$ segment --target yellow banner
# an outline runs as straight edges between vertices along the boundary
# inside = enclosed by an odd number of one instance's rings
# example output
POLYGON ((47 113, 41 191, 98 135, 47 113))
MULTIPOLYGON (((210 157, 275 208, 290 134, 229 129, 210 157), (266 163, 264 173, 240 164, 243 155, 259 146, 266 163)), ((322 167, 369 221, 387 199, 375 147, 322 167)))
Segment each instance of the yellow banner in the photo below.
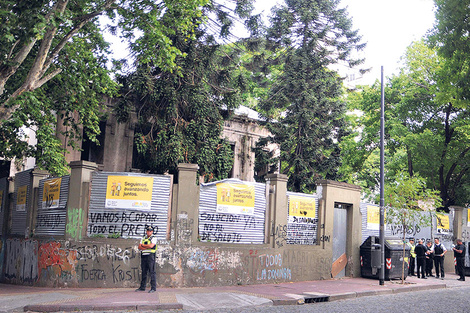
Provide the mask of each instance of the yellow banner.
POLYGON ((28 186, 19 186, 17 190, 17 196, 16 207, 16 211, 25 211, 26 209, 26 203, 28 188, 28 186))
POLYGON ((0 212, 4 211, 3 210, 3 192, 5 191, 1 190, 0 191, 0 212))
POLYGON ((306 217, 315 218, 316 214, 315 199, 310 197, 294 196, 289 196, 289 216, 306 217))
POLYGON ((380 207, 374 206, 367 206, 367 229, 375 230, 379 230, 380 226, 380 207))
POLYGON ((436 214, 437 228, 438 229, 444 230, 446 231, 450 231, 450 225, 449 216, 444 214, 436 214))
POLYGON ((105 207, 110 208, 137 209, 142 209, 149 210, 151 207, 153 184, 153 177, 121 176, 108 176, 105 207))
POLYGON ((467 227, 470 227, 470 208, 467 208, 467 227))
POLYGON ((240 214, 254 215, 255 194, 255 189, 254 185, 242 184, 219 183, 216 184, 217 192, 217 205, 216 212, 221 213, 240 214))
POLYGON ((44 209, 49 208, 47 209, 59 208, 60 190, 61 186, 62 178, 54 178, 44 182, 43 193, 43 197, 42 208, 44 209))

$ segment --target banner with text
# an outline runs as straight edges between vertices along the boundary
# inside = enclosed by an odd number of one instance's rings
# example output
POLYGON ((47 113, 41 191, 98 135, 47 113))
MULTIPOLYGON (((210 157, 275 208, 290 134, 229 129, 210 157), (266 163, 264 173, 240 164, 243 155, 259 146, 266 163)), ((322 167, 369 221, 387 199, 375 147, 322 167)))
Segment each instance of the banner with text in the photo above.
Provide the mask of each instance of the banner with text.
POLYGON ((26 202, 27 198, 28 186, 19 186, 17 192, 16 211, 25 211, 26 209, 26 202))
POLYGON ((437 227, 437 231, 441 233, 445 233, 450 232, 450 224, 449 215, 445 214, 436 214, 436 218, 437 224, 436 222, 437 227))
POLYGON ((50 209, 57 208, 59 207, 60 191, 62 180, 62 178, 54 178, 44 182, 43 193, 43 197, 42 208, 45 209, 50 209))
POLYGON ((131 176, 108 176, 107 185, 105 208, 135 209, 140 210, 150 210, 152 197, 153 185, 153 177, 131 176))
POLYGON ((218 213, 239 214, 254 215, 255 199, 255 185, 243 184, 219 183, 216 184, 217 190, 217 205, 216 212, 218 213))
POLYGON ((296 196, 291 195, 289 198, 289 222, 293 222, 295 217, 295 221, 300 221, 299 217, 304 219, 304 221, 308 222, 308 220, 315 219, 316 215, 315 198, 296 196))

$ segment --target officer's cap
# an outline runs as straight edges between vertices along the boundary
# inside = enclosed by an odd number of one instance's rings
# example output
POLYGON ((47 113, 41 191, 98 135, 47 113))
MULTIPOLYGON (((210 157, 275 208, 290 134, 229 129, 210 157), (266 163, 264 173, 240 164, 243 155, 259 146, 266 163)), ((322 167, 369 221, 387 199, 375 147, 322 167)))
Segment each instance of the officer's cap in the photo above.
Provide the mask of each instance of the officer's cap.
POLYGON ((153 231, 154 230, 152 226, 146 226, 145 229, 147 231, 153 231))

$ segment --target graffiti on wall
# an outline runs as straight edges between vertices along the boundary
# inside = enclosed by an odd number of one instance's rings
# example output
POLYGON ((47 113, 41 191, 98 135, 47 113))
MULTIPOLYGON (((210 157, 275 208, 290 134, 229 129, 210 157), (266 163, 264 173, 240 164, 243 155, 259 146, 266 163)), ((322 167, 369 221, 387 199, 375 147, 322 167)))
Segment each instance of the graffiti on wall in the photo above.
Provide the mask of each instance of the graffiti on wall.
POLYGON ((142 212, 136 211, 112 211, 110 212, 90 212, 87 230, 88 236, 99 235, 109 236, 118 234, 123 237, 131 237, 142 236, 145 232, 144 230, 146 226, 152 226, 154 229, 154 234, 159 235, 157 223, 161 219, 167 220, 167 216, 161 216, 155 213, 142 212))
POLYGON ((125 248, 110 244, 91 244, 93 245, 71 246, 72 249, 76 251, 77 269, 77 277, 80 282, 95 282, 104 281, 115 284, 126 282, 137 282, 139 279, 139 266, 138 255, 134 247, 125 247, 125 248))
POLYGON ((201 241, 225 242, 228 243, 240 243, 244 241, 249 240, 247 236, 250 230, 259 230, 260 226, 264 226, 264 221, 259 221, 255 216, 230 214, 208 213, 202 213, 199 218, 200 224, 200 237, 201 241))
POLYGON ((77 260, 77 251, 73 249, 65 249, 61 247, 61 243, 57 242, 47 242, 39 245, 38 250, 38 261, 40 276, 42 271, 47 271, 49 275, 47 277, 59 278, 66 281, 75 280, 77 276, 76 270, 77 260))
POLYGON ((199 250, 193 252, 188 258, 187 262, 187 266, 193 271, 197 273, 201 273, 205 271, 211 271, 216 273, 218 270, 218 266, 219 254, 217 249, 212 249, 207 251, 199 250))
POLYGON ((38 265, 38 242, 33 240, 22 240, 14 238, 16 239, 7 239, 5 252, 6 256, 5 271, 5 278, 16 282, 27 283, 33 283, 39 278, 38 265))
POLYGON ((68 221, 66 225, 66 232, 70 237, 75 239, 78 240, 82 239, 83 225, 83 210, 80 208, 73 208, 68 210, 68 221))
POLYGON ((256 280, 259 281, 268 281, 291 280, 292 276, 291 269, 283 266, 283 259, 281 254, 263 254, 259 256, 259 262, 260 266, 257 271, 256 280))

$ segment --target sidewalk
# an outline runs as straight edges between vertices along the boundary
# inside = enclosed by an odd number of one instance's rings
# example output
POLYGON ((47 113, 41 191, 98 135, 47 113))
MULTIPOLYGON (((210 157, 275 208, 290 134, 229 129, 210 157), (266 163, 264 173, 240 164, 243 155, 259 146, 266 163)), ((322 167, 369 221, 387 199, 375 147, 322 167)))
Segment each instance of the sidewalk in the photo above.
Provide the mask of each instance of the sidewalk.
POLYGON ((470 286, 470 277, 466 282, 457 281, 458 276, 454 274, 448 274, 444 280, 431 277, 425 280, 414 277, 408 277, 404 286, 398 281, 385 281, 385 286, 380 286, 378 280, 359 278, 349 278, 315 281, 259 285, 213 287, 187 288, 157 288, 157 293, 135 292, 133 288, 47 288, 0 284, 0 312, 20 312, 24 311, 45 312, 97 311, 120 310, 153 311, 159 309, 190 309, 201 310, 219 308, 234 308, 246 306, 269 305, 293 305, 324 301, 333 301, 358 297, 443 288, 470 286))

